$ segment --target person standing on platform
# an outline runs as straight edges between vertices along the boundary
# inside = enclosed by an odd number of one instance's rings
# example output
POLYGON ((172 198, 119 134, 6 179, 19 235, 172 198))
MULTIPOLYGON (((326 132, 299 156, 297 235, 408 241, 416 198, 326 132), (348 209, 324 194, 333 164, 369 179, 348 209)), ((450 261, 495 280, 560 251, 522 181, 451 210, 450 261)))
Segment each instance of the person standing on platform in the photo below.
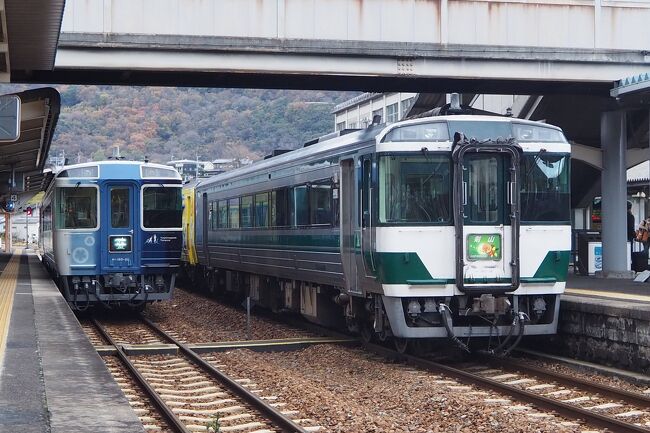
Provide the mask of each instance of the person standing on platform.
POLYGON ((632 258, 633 248, 633 243, 636 238, 635 219, 631 209, 633 204, 627 200, 627 240, 630 244, 631 251, 630 252, 632 258))
POLYGON ((635 239, 636 235, 635 224, 635 220, 634 215, 633 215, 631 210, 632 206, 632 203, 628 201, 627 204, 627 234, 628 232, 627 240, 631 242, 635 239))
POLYGON ((636 233, 636 241, 637 241, 643 244, 643 253, 647 254, 649 245, 650 236, 649 228, 650 230, 650 218, 643 220, 639 223, 636 233))

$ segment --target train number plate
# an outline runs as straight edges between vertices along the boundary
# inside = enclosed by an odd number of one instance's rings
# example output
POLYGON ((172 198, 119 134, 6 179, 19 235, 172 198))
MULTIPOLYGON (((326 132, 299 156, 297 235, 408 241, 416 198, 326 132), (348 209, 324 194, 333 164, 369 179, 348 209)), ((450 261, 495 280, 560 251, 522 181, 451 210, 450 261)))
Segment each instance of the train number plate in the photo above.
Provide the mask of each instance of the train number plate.
POLYGON ((501 260, 501 234, 471 234, 467 236, 467 255, 469 260, 501 260))

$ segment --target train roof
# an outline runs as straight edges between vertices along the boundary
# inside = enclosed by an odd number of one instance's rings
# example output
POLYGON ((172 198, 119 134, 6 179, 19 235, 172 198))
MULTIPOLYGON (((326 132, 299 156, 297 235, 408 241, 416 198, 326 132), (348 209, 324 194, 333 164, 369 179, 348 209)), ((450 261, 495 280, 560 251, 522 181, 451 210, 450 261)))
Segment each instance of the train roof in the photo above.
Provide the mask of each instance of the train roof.
POLYGON ((176 180, 180 181, 181 177, 175 169, 175 168, 167 165, 138 161, 116 160, 107 160, 105 161, 100 161, 76 164, 62 167, 55 175, 55 178, 68 177, 73 178, 77 177, 88 178, 107 178, 105 177, 130 179, 137 178, 154 178, 176 180), (102 167, 110 168, 109 172, 111 176, 106 176, 102 171, 102 167), (143 172, 142 168, 148 168, 153 169, 151 174, 148 175, 143 172), (117 168, 133 168, 130 170, 117 170, 117 168), (136 178, 134 169, 137 169, 138 176, 136 178), (92 171, 96 166, 97 168, 96 174, 92 171))
POLYGON ((309 146, 296 149, 271 158, 258 161, 250 165, 213 176, 207 179, 202 180, 198 186, 203 187, 208 186, 216 182, 234 178, 258 171, 271 168, 295 160, 307 158, 325 152, 329 152, 338 148, 342 148, 353 143, 359 143, 374 140, 377 136, 385 128, 385 124, 355 131, 319 142, 309 146))
POLYGON ((283 153, 274 157, 255 162, 251 165, 213 176, 200 182, 197 187, 209 186, 214 183, 237 178, 254 172, 272 168, 285 163, 310 157, 317 154, 331 151, 352 144, 378 139, 379 141, 392 130, 402 126, 426 123, 452 121, 482 121, 525 124, 547 127, 562 132, 560 127, 540 122, 510 117, 482 115, 446 115, 426 117, 401 121, 388 125, 372 125, 367 128, 353 131, 347 131, 339 135, 329 134, 319 139, 310 141, 307 146, 283 153))

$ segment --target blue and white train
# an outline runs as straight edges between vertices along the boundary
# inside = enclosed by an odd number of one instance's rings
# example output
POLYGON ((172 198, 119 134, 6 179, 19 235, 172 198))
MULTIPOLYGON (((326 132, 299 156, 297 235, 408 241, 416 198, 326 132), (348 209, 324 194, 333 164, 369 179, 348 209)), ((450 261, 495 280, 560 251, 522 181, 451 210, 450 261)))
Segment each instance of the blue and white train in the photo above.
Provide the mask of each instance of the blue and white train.
POLYGON ((140 162, 114 160, 66 166, 55 175, 45 194, 40 214, 40 240, 44 263, 56 278, 62 292, 73 309, 83 310, 92 305, 142 307, 149 302, 164 300, 171 298, 179 263, 182 245, 182 179, 172 167, 140 162))

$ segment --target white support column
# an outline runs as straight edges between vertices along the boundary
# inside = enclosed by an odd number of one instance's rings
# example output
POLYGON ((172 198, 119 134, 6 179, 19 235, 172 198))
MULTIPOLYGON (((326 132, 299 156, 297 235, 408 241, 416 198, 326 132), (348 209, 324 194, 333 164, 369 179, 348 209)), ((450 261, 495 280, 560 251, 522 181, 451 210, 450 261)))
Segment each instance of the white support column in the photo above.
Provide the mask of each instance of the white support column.
POLYGON ((627 203, 626 160, 627 139, 626 126, 626 113, 622 111, 604 112, 601 117, 601 146, 603 150, 603 167, 601 184, 602 190, 602 256, 603 260, 602 273, 604 277, 624 278, 633 276, 628 262, 627 231, 627 203))

